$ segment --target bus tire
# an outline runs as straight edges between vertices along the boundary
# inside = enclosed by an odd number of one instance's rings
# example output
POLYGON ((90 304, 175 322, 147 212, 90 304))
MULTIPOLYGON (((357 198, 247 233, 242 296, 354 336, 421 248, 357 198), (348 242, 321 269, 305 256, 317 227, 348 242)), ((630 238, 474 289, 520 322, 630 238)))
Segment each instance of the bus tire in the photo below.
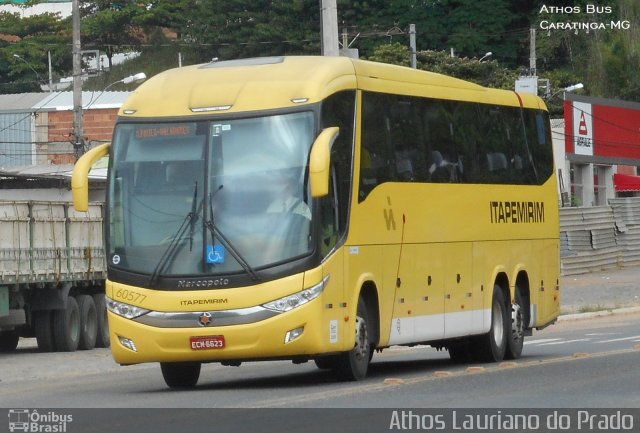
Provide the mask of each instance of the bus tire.
POLYGON ((490 329, 488 333, 479 337, 476 341, 476 351, 479 362, 498 362, 504 359, 508 337, 510 333, 510 318, 507 312, 507 307, 502 289, 496 284, 493 291, 491 314, 491 322, 490 329))
POLYGON ((95 346, 97 335, 97 322, 96 307, 93 298, 89 295, 78 295, 76 298, 78 304, 80 316, 80 338, 78 346, 78 349, 83 350, 92 350, 95 346))
POLYGON ((356 339, 354 348, 348 352, 339 355, 335 368, 335 373, 339 380, 346 381, 356 381, 364 379, 367 373, 373 348, 370 338, 369 325, 369 317, 366 304, 364 300, 360 297, 358 304, 355 331, 356 335, 356 339))
POLYGON ((164 362, 160 364, 163 377, 166 383, 169 388, 193 388, 197 384, 201 369, 201 362, 164 362))
POLYGON ((507 347, 506 349, 505 358, 510 359, 516 359, 520 357, 522 353, 525 335, 525 330, 528 325, 528 314, 527 307, 524 296, 522 294, 520 288, 516 285, 515 294, 515 301, 511 306, 511 322, 510 331, 508 335, 507 347))
POLYGON ((97 334, 95 347, 106 348, 110 347, 110 339, 105 296, 104 294, 101 293, 92 295, 95 304, 97 320, 97 334))
POLYGON ((0 333, 0 352, 13 352, 17 348, 19 340, 19 333, 16 331, 8 331, 0 333))
POLYGON ((52 310, 40 310, 33 312, 33 324, 34 332, 38 347, 39 352, 51 352, 55 351, 55 347, 52 324, 52 310))
POLYGON ((76 299, 72 296, 67 296, 66 309, 53 310, 53 332, 56 350, 62 352, 74 352, 78 347, 80 339, 81 321, 79 308, 76 299))

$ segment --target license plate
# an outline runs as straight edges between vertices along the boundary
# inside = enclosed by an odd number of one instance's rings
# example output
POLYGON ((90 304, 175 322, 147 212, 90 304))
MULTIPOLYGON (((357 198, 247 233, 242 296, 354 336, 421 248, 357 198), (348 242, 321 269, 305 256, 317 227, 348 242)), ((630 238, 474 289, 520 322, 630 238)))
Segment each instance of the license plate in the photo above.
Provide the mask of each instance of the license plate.
POLYGON ((216 336, 209 336, 191 337, 190 340, 191 350, 204 350, 221 349, 225 347, 225 338, 221 335, 216 336))

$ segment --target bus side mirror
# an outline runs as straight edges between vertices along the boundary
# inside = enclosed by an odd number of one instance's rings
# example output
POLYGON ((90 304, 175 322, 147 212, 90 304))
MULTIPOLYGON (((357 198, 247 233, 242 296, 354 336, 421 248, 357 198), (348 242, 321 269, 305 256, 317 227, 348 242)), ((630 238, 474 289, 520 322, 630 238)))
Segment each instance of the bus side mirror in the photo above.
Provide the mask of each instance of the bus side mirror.
POLYGON ((339 127, 330 127, 323 130, 316 139, 311 149, 309 167, 310 177, 311 193, 312 197, 317 198, 326 196, 329 192, 329 182, 330 168, 331 148, 339 133, 339 127))
POLYGON ((76 163, 73 170, 71 183, 73 200, 75 210, 81 212, 86 212, 88 209, 89 194, 88 187, 88 178, 89 172, 94 164, 101 158, 109 153, 110 147, 110 142, 96 147, 85 153, 76 163))

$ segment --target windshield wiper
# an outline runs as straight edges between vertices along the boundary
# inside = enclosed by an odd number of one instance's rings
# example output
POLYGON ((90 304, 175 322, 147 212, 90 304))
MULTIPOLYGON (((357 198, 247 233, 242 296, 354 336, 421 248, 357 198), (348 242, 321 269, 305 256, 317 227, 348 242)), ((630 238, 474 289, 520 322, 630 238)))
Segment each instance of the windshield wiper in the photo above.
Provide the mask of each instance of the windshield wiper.
POLYGON ((186 215, 170 243, 163 253, 159 261, 150 277, 148 285, 154 287, 160 274, 173 260, 177 251, 177 249, 190 223, 190 251, 192 250, 193 244, 193 240, 198 209, 197 202, 197 197, 198 183, 195 181, 194 193, 191 211, 186 215))
POLYGON ((209 194, 210 214, 210 218, 203 223, 207 229, 211 232, 213 241, 217 238, 224 247, 228 250, 231 255, 240 265, 254 282, 260 280, 260 278, 246 260, 242 256, 240 253, 226 237, 222 233, 215 224, 214 220, 213 203, 213 196, 224 187, 221 185, 213 194, 209 194))
POLYGON ((192 207, 190 215, 191 215, 190 222, 190 247, 189 251, 191 252, 193 250, 193 246, 194 238, 196 217, 197 207, 197 196, 198 186, 197 181, 195 183, 194 194, 192 202, 192 207))

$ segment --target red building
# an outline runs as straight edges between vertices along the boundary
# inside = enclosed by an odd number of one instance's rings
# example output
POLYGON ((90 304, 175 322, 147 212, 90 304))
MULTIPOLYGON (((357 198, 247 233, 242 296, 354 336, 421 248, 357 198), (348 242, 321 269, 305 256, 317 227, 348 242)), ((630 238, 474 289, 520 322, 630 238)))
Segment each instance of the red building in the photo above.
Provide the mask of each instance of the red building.
POLYGON ((566 159, 569 163, 571 192, 574 203, 585 206, 607 204, 607 200, 616 196, 633 195, 640 191, 640 180, 637 169, 640 165, 640 103, 609 99, 588 97, 572 94, 566 94, 564 104, 564 132, 566 159))

